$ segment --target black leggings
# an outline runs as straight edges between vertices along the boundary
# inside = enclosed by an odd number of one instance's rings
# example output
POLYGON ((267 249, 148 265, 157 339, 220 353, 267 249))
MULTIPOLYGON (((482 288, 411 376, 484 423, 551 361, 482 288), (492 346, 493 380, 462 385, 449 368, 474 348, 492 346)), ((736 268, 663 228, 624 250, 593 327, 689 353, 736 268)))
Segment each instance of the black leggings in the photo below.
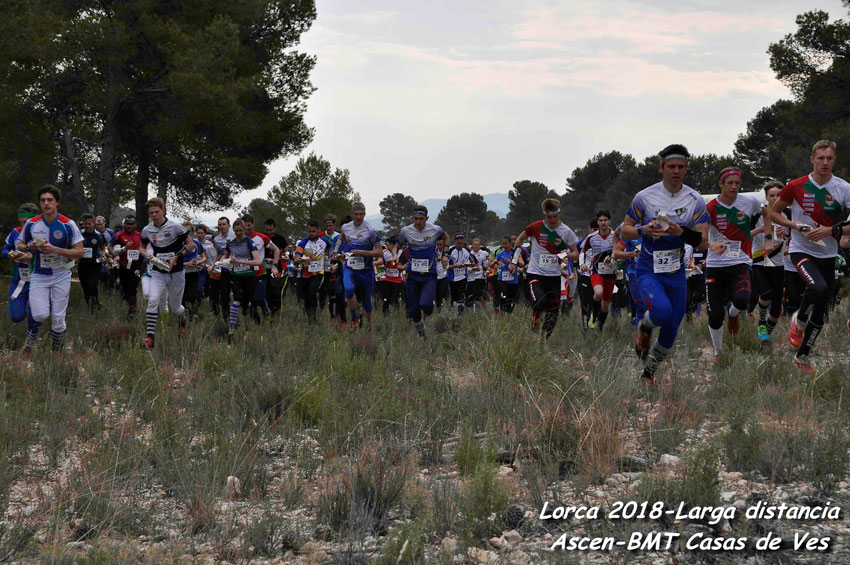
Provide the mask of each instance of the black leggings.
POLYGON ((561 279, 560 275, 554 276, 546 276, 534 274, 529 274, 529 288, 532 304, 532 310, 536 316, 544 315, 543 328, 544 334, 548 337, 552 334, 558 318, 560 302, 560 291, 561 279))
POLYGON ((317 315, 317 309, 319 301, 319 292, 325 278, 323 274, 315 274, 301 279, 298 287, 308 318, 315 321, 317 315))
POLYGON ((449 280, 445 277, 437 280, 436 290, 435 297, 435 304, 438 309, 441 308, 443 301, 449 302, 449 280))
POLYGON ((229 275, 229 283, 228 287, 232 288, 233 296, 233 302, 239 302, 244 310, 250 302, 253 296, 256 279, 251 271, 251 275, 243 276, 229 275))
POLYGON ((784 285, 785 289, 784 298, 784 308, 787 316, 792 315, 799 307, 804 287, 803 281, 797 272, 784 269, 784 285))
POLYGON ((750 275, 751 267, 745 264, 741 264, 723 267, 707 267, 706 272, 706 298, 708 310, 708 316, 709 328, 718 329, 722 327, 725 314, 725 307, 727 302, 731 301, 735 308, 743 312, 747 312, 751 293, 751 279, 750 275))
POLYGON ((798 320, 804 322, 808 321, 820 327, 824 324, 827 311, 832 294, 832 288, 835 282, 834 272, 835 258, 817 258, 801 253, 792 253, 791 258, 805 287, 801 297, 798 313, 798 320))
POLYGON ((86 262, 80 261, 78 268, 79 279, 83 290, 86 303, 92 306, 99 304, 98 291, 98 287, 101 269, 101 265, 93 260, 89 260, 92 262, 86 262))
POLYGON ((198 271, 192 272, 185 271, 185 284, 183 298, 182 302, 184 306, 189 305, 194 305, 198 300, 198 285, 199 275, 198 271))
POLYGON ((402 283, 392 282, 384 280, 385 281, 380 281, 379 286, 381 293, 383 314, 387 316, 391 305, 395 308, 399 308, 400 293, 402 288, 402 283))
POLYGON ((451 292, 451 299, 452 303, 464 305, 466 303, 467 281, 468 280, 464 279, 459 281, 451 281, 449 284, 451 292))
POLYGON ((586 323, 590 318, 593 311, 594 302, 593 297, 593 290, 590 276, 582 276, 580 275, 578 279, 578 293, 581 304, 581 312, 583 323, 586 323))
POLYGON ((784 286, 784 270, 783 266, 775 267, 753 266, 752 273, 754 286, 758 293, 758 297, 761 301, 770 302, 770 309, 769 314, 774 319, 778 319, 782 311, 782 302, 784 286))
POLYGON ((497 296, 499 297, 498 304, 501 311, 505 313, 511 313, 516 302, 520 284, 498 281, 497 296))
POLYGON ((124 298, 127 302, 129 307, 133 310, 135 310, 137 303, 137 292, 140 281, 140 276, 134 271, 122 266, 118 270, 121 288, 124 298))

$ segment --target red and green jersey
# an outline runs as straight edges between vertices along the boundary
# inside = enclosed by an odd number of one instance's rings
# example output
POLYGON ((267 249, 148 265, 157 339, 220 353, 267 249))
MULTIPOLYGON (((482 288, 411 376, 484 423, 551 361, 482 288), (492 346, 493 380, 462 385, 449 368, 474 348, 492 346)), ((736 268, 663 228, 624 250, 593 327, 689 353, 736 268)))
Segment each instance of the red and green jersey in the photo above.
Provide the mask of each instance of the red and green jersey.
MULTIPOLYGON (((824 185, 818 185, 810 175, 789 182, 780 193, 779 198, 791 206, 791 220, 796 223, 803 223, 813 226, 831 226, 845 219, 850 208, 850 184, 838 177, 832 176, 824 185)), ((792 229, 789 250, 792 254, 797 252, 820 258, 834 257, 837 253, 837 241, 831 237, 822 238, 823 245, 807 240, 804 233, 792 229)))
POLYGON ((708 267, 720 267, 741 264, 752 264, 752 252, 753 246, 751 230, 760 216, 763 208, 761 201, 754 194, 739 194, 731 205, 725 205, 716 197, 705 206, 710 219, 709 236, 709 242, 726 242, 726 249, 723 254, 718 255, 709 249, 706 263, 708 267))

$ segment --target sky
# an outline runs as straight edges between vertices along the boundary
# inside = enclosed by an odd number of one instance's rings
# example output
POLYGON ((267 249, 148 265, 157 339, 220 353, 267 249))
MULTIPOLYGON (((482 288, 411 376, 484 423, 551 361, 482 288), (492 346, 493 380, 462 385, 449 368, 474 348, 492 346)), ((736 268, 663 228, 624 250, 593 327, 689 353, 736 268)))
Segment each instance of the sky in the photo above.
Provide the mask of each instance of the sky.
MULTIPOLYGON (((352 186, 360 194, 370 215, 378 212, 378 202, 389 193, 402 192, 420 200, 468 192, 508 192, 516 180, 530 179, 563 193, 569 174, 597 153, 613 150, 630 153, 640 160, 671 143, 683 143, 694 153, 729 154, 747 123, 762 108, 791 95, 770 70, 767 46, 796 30, 795 17, 816 6, 802 0, 701 1, 674 3, 667 1, 602 2, 469 0, 407 2, 376 0, 316 0, 318 17, 297 48, 318 58, 311 80, 317 89, 308 102, 306 121, 316 134, 302 155, 316 152, 336 167, 350 170, 352 186)), ((298 156, 273 162, 261 187, 236 197, 239 206, 262 196, 295 166, 298 156)), ((840 0, 820 0, 816 7, 828 12, 833 19, 848 17, 840 0)))

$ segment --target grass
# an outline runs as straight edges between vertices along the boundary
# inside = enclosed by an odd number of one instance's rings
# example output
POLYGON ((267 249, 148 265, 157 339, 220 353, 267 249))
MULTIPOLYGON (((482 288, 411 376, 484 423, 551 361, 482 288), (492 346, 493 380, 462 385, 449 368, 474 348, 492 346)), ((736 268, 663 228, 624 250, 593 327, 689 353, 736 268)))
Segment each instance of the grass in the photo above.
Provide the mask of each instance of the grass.
MULTIPOLYGON (((124 323, 124 307, 117 297, 104 297, 101 312, 89 314, 75 285, 68 320, 70 350, 57 359, 44 340, 28 363, 17 354, 25 327, 0 319, 7 350, 0 352, 0 558, 55 561, 172 560, 184 553, 244 562, 312 551, 310 539, 345 544, 346 550, 328 557, 341 561, 423 562, 443 559, 436 550, 446 535, 480 547, 502 531, 509 503, 539 511, 544 501, 568 502, 605 485, 623 455, 641 456, 652 465, 663 453, 682 456, 684 474, 645 473, 636 496, 701 505, 717 502, 719 469, 738 470, 754 481, 781 483, 802 480, 827 497, 848 472, 850 361, 846 354, 847 301, 835 312, 818 345, 820 371, 812 377, 797 373, 778 332, 771 350, 758 349, 753 322, 747 319, 719 362, 701 352, 708 339, 705 320, 683 325, 679 341, 660 373, 658 391, 648 395, 637 381, 638 366, 631 350, 632 330, 612 317, 603 332, 582 332, 576 309, 546 343, 528 329, 529 312, 521 305, 512 316, 495 316, 487 310, 457 318, 445 310, 428 321, 429 338, 420 343, 403 315, 376 316, 372 332, 328 331, 325 318, 309 326, 290 295, 277 324, 259 329, 243 317, 232 346, 227 345, 206 306, 183 340, 177 339, 174 319, 160 325, 154 351, 139 348, 144 317, 124 323), (172 542, 143 557, 130 547, 118 548, 111 541, 141 538, 172 542), (518 463, 510 481, 497 476, 504 454, 518 463), (76 540, 88 544, 79 555, 65 545, 76 540), (232 477, 242 486, 238 493, 226 491, 232 477)), ((535 520, 522 527, 531 536, 535 520)))

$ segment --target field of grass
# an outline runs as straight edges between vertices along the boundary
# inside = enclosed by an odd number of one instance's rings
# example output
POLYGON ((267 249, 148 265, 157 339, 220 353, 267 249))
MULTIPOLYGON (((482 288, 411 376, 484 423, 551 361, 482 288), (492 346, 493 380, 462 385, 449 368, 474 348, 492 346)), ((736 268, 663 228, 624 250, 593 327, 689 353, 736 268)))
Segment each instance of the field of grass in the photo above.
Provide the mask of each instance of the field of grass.
POLYGON ((670 551, 597 553, 548 551, 559 534, 626 537, 635 531, 696 531, 705 524, 639 520, 539 521, 542 504, 609 505, 615 500, 662 501, 668 506, 753 504, 759 500, 847 506, 850 369, 847 298, 834 314, 817 346, 817 375, 802 375, 793 366, 781 323, 771 349, 759 349, 752 319, 715 362, 704 319, 684 324, 670 363, 664 364, 656 391, 640 386, 629 327, 613 318, 603 332, 582 332, 576 311, 560 321, 552 339, 542 344, 528 328, 529 312, 521 307, 505 318, 481 311, 458 318, 445 311, 428 320, 428 338, 422 343, 401 313, 376 317, 372 331, 330 331, 325 318, 310 326, 290 295, 278 322, 260 327, 243 317, 230 347, 223 338, 224 327, 207 312, 178 340, 174 318, 160 325, 156 350, 141 349, 144 315, 129 325, 122 320, 126 309, 117 297, 103 297, 104 307, 94 315, 86 311, 76 284, 68 317, 67 352, 52 354, 47 334, 30 360, 19 354, 26 328, 0 316, 0 553, 0 561, 93 562, 383 562, 535 562, 737 562, 754 556, 772 563, 811 559, 847 563, 848 520, 804 522, 737 520, 728 525, 733 536, 768 531, 787 537, 800 530, 834 536, 831 553, 670 551), (500 537, 515 529, 520 539, 500 537))

